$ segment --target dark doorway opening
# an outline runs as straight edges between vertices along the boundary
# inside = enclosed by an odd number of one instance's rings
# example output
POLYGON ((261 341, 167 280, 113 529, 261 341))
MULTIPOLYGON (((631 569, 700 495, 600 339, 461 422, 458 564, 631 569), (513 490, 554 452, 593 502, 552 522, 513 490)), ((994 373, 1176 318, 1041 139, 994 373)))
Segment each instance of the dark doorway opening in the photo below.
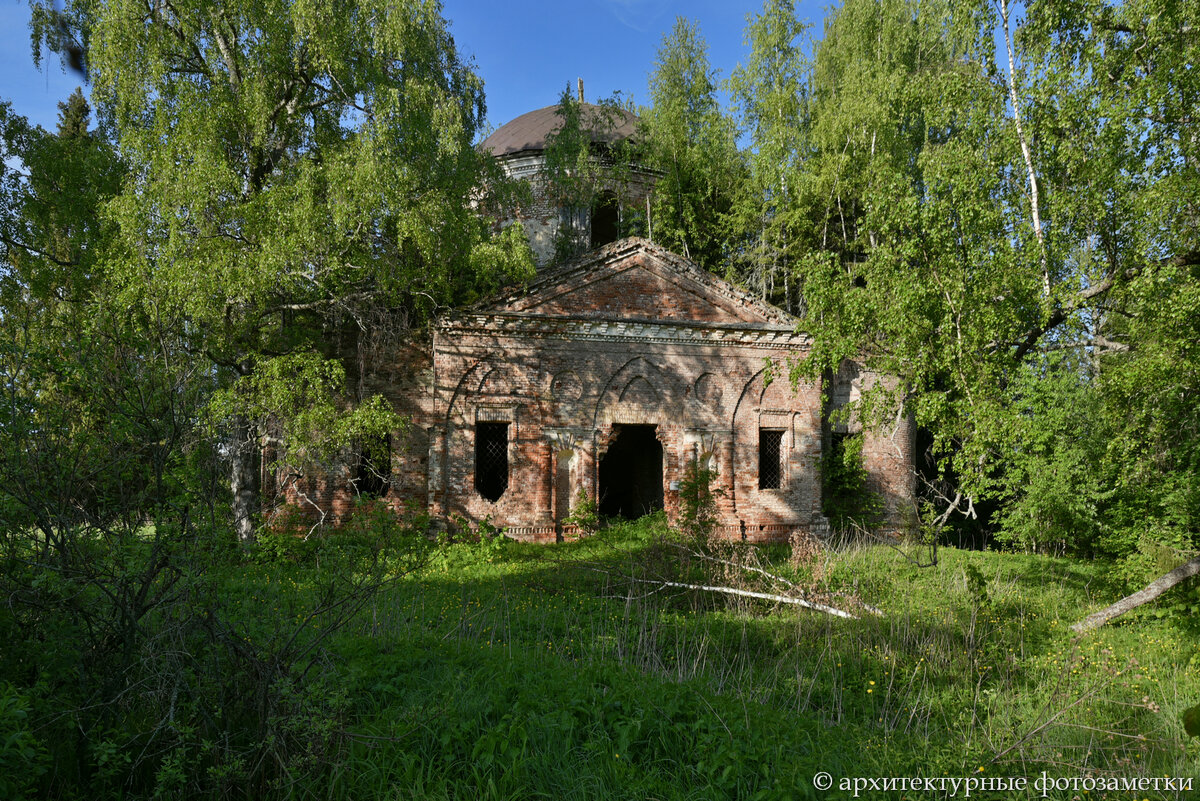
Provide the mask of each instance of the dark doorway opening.
POLYGON ((617 425, 616 438, 599 463, 600 515, 633 519, 663 508, 663 447, 656 437, 654 425, 617 425))
POLYGON ((369 498, 380 498, 385 496, 390 488, 392 443, 390 435, 386 435, 359 446, 357 459, 354 470, 354 485, 360 495, 369 498))
POLYGON ((591 220, 591 247, 597 247, 617 240, 619 231, 619 206, 616 196, 610 192, 603 192, 593 206, 591 220))

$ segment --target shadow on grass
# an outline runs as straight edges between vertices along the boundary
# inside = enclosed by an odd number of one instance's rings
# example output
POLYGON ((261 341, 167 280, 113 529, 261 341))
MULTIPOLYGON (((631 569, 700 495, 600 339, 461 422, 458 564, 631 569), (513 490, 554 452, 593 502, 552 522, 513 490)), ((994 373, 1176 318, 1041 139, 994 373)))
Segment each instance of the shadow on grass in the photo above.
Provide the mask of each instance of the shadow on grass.
MULTIPOLYGON (((409 786, 418 797, 462 797, 818 798, 810 777, 820 769, 838 775, 967 775, 1016 742, 1009 758, 1048 767, 1071 761, 1101 771, 1133 758, 1161 768, 1162 759, 1123 747, 1076 752, 1077 732, 1038 730, 1047 717, 1078 700, 1097 676, 1075 676, 1070 655, 1054 663, 1053 650, 1066 648, 1057 615, 1078 601, 1090 574, 1058 560, 1037 580, 1038 561, 1000 562, 1000 555, 947 551, 938 570, 917 570, 878 550, 845 554, 833 565, 829 586, 864 590, 887 614, 848 621, 805 610, 649 585, 630 577, 662 576, 668 569, 654 523, 614 526, 593 537, 556 546, 458 545, 434 553, 427 570, 390 588, 341 643, 356 723, 349 734, 352 751, 340 781, 374 794, 409 786), (966 565, 976 565, 984 583, 972 594, 966 565)), ((1141 712, 1126 712, 1100 729, 1142 726, 1141 712)))

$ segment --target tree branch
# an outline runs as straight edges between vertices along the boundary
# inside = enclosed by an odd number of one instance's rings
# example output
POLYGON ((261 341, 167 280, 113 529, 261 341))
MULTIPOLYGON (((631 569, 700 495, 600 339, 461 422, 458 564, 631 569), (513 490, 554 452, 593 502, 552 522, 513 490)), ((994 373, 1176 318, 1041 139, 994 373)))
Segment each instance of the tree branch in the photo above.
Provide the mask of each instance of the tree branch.
POLYGON ((68 267, 77 264, 73 261, 59 259, 48 252, 13 239, 6 235, 0 234, 0 241, 9 247, 20 249, 39 257, 44 258, 60 266, 68 267))

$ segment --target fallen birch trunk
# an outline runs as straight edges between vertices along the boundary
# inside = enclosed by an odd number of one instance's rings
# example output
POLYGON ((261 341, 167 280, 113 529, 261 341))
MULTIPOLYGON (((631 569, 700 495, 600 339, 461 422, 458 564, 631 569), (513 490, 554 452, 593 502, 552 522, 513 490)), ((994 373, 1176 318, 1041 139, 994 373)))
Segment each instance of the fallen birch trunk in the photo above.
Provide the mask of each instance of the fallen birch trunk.
POLYGON ((1162 576, 1143 589, 1130 595, 1070 626, 1077 633, 1083 633, 1092 630, 1125 613, 1158 597, 1177 584, 1190 577, 1200 573, 1200 557, 1196 557, 1162 576))
POLYGON ((726 587, 699 585, 667 581, 635 578, 633 581, 661 586, 721 593, 743 597, 754 598, 795 605, 843 618, 850 619, 859 619, 854 615, 836 608, 803 600, 780 595, 738 589, 726 587))
MULTIPOLYGON (((715 557, 686 548, 680 545, 674 544, 673 547, 700 559, 728 566, 737 569, 755 572, 793 589, 797 589, 797 585, 783 577, 769 572, 756 566, 742 564, 715 557)), ((870 613, 877 616, 883 616, 883 612, 876 607, 856 599, 846 598, 857 604, 870 613)), ((740 594, 750 591, 734 590, 726 587, 724 591, 740 594)), ((762 597, 778 598, 787 596, 766 595, 762 597)), ((809 602, 803 602, 799 605, 810 606, 809 602)), ((796 602, 796 599, 789 599, 789 602, 796 602)))

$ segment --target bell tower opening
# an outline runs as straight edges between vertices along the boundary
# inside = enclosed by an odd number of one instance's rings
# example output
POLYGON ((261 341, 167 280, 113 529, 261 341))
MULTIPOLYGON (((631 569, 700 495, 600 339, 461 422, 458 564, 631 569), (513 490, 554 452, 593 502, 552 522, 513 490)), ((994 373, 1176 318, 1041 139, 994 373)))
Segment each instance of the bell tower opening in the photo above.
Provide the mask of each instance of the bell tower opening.
POLYGON ((656 425, 619 424, 615 426, 617 436, 599 464, 599 513, 606 516, 635 519, 664 507, 663 476, 663 446, 656 438, 656 425))

